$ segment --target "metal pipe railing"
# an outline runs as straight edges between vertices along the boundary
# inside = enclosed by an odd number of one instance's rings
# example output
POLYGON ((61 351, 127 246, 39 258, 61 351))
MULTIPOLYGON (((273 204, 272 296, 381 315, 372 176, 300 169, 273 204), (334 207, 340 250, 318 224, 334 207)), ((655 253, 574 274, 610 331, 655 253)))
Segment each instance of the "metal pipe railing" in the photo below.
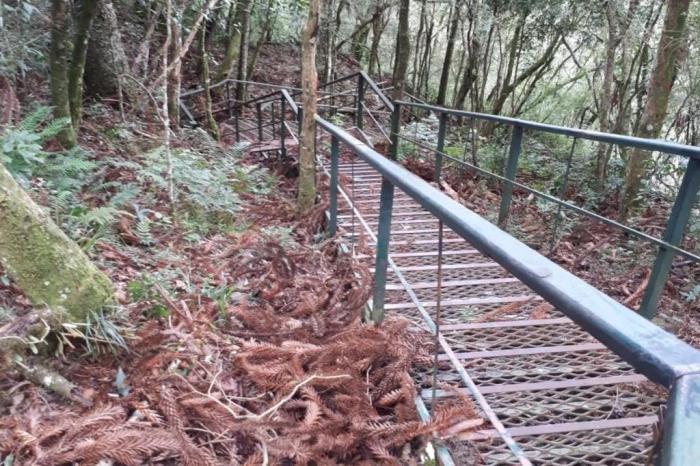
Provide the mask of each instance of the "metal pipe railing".
MULTIPOLYGON (((437 113, 440 117, 451 116, 476 120, 489 121, 512 127, 511 142, 504 176, 493 174, 465 161, 454 160, 458 163, 503 181, 501 203, 499 208, 498 225, 504 229, 507 225, 512 199, 513 186, 518 186, 565 209, 570 210, 632 234, 659 247, 650 276, 649 283, 642 298, 639 313, 649 319, 653 318, 657 313, 657 307, 671 270, 673 260, 676 255, 681 255, 693 261, 700 261, 700 256, 680 247, 683 234, 689 220, 692 207, 700 189, 700 147, 684 145, 669 141, 646 139, 630 136, 563 127, 514 118, 457 110, 420 103, 396 101, 396 107, 415 108, 437 113), (651 151, 656 151, 688 158, 688 164, 662 239, 657 238, 595 213, 536 190, 515 181, 525 130, 542 132, 567 136, 578 140, 582 139, 651 151)), ((438 148, 429 148, 436 157, 436 169, 441 166, 443 157, 450 157, 442 151, 445 134, 438 134, 438 148)), ((424 145, 418 141, 402 138, 418 145, 424 145)))
MULTIPOLYGON (((665 422, 665 435, 661 464, 672 466, 694 466, 700 454, 700 413, 696 403, 700 396, 700 352, 593 287, 527 246, 391 160, 381 155, 346 132, 317 115, 316 124, 335 139, 333 152, 337 154, 339 142, 346 145, 351 151, 381 174, 383 178, 376 251, 373 317, 379 322, 383 316, 383 303, 377 303, 376 299, 382 299, 388 262, 388 237, 390 233, 393 190, 398 188, 482 253, 490 257, 591 334, 638 371, 653 381, 670 389, 669 414, 665 422)), ((337 190, 337 175, 332 174, 330 190, 337 190)), ((337 212, 331 211, 331 219, 337 218, 337 212)), ((337 170, 337 162, 332 164, 332 170, 337 170)), ((338 209, 336 203, 330 208, 338 209)))

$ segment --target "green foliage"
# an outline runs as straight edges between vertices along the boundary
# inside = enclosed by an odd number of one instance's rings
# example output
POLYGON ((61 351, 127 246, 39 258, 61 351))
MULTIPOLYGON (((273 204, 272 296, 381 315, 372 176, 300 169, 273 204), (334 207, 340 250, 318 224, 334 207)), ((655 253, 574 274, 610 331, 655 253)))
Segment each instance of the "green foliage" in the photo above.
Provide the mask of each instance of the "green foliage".
POLYGON ((37 2, 24 1, 12 2, 2 1, 0 5, 0 75, 12 79, 18 76, 23 77, 33 69, 37 69, 43 66, 45 53, 48 43, 49 35, 45 29, 35 27, 36 23, 43 26, 44 20, 39 18, 39 9, 33 4, 37 2))
POLYGON ((0 133, 0 161, 22 184, 26 185, 26 176, 30 174, 33 166, 42 162, 47 153, 43 151, 42 146, 48 140, 58 135, 69 122, 65 119, 59 119, 50 121, 51 107, 39 107, 22 120, 17 126, 7 128, 0 133))

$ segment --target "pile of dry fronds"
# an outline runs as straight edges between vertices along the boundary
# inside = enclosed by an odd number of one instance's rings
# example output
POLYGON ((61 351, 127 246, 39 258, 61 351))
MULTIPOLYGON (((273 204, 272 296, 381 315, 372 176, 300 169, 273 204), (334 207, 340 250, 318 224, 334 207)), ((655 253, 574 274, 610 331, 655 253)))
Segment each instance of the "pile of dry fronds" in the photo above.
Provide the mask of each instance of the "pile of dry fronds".
POLYGON ((349 257, 340 254, 337 242, 329 241, 311 246, 299 245, 308 239, 308 231, 298 226, 293 230, 298 242, 284 247, 279 242, 263 235, 245 234, 232 246, 229 239, 205 244, 193 254, 210 277, 236 286, 239 296, 225 308, 224 317, 204 296, 181 296, 167 301, 172 310, 168 324, 151 321, 143 326, 130 356, 107 367, 84 366, 73 375, 73 380, 92 387, 95 407, 85 410, 52 402, 51 409, 14 407, 15 414, 0 419, 0 454, 14 454, 15 464, 92 464, 105 459, 125 465, 173 462, 191 465, 238 464, 409 464, 415 461, 430 436, 449 431, 476 416, 468 403, 437 407, 431 423, 418 422, 414 403, 416 392, 410 374, 412 368, 431 366, 429 338, 402 320, 389 320, 379 327, 361 324, 359 317, 371 287, 369 271, 349 257), (126 369, 126 378, 115 391, 113 374, 118 364, 126 369))

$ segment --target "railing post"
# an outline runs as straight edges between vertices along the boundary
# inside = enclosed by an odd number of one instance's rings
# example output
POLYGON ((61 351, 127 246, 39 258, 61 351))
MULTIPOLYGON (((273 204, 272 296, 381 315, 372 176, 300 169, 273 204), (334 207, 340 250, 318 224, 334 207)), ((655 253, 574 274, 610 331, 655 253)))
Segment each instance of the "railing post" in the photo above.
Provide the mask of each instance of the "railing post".
MULTIPOLYGON (((668 220, 666 229, 663 238, 665 242, 677 247, 681 241, 700 187, 700 160, 690 158, 674 204, 668 220)), ((670 272, 675 252, 667 247, 660 246, 639 311, 646 318, 651 319, 656 315, 658 303, 662 294, 670 272)))
POLYGON ((401 110, 401 106, 398 102, 394 102, 394 109, 391 116, 391 130, 390 139, 391 143, 389 156, 392 160, 397 161, 399 154, 399 141, 401 110))
POLYGON ((375 271, 373 297, 371 319, 375 324, 380 324, 384 317, 384 305, 386 289, 386 282, 388 263, 388 257, 390 238, 394 191, 394 186, 385 176, 382 180, 380 199, 380 204, 376 250, 375 271))
POLYGON ((282 94, 280 102, 280 109, 281 113, 280 118, 280 135, 281 155, 284 160, 287 154, 286 143, 285 139, 286 137, 286 129, 285 125, 286 117, 286 102, 282 94))
POLYGON ((330 180, 329 206, 330 212, 330 216, 329 233, 331 237, 336 235, 337 227, 338 203, 337 199, 338 193, 338 183, 339 161, 339 140, 334 134, 331 138, 331 157, 330 180))
POLYGON ((272 101, 271 106, 271 123, 272 133, 273 137, 276 131, 276 113, 275 108, 274 101, 272 101))
POLYGON ((445 136, 448 117, 444 112, 440 114, 439 124, 437 145, 435 155, 435 166, 434 181, 439 184, 440 182, 443 159, 442 153, 443 153, 445 141, 445 136))
POLYGON ((362 74, 358 74, 357 94, 356 105, 356 125, 361 131, 363 128, 363 109, 365 90, 365 82, 362 74))
POLYGON ((227 110, 228 118, 230 118, 233 116, 232 111, 230 96, 230 84, 227 80, 225 90, 226 94, 227 110))
POLYGON ((262 118, 262 112, 261 103, 257 102, 259 103, 256 103, 257 125, 258 129, 258 137, 259 141, 262 141, 263 137, 262 118))
POLYGON ((498 219, 498 226, 504 230, 508 220, 511 201, 512 199, 513 186, 512 181, 514 181, 517 171, 518 162, 521 150, 523 134, 523 128, 520 126, 513 126, 509 154, 505 171, 505 177, 508 181, 502 182, 501 191, 502 195, 498 219))
POLYGON ((240 142, 240 128, 239 117, 238 113, 234 113, 234 124, 235 128, 236 142, 240 142))
POLYGON ((700 411, 697 406, 700 398, 700 374, 688 374, 678 378, 672 387, 667 406, 663 429, 663 439, 660 462, 660 466, 692 466, 696 465, 700 456, 700 444, 697 440, 700 436, 700 411))

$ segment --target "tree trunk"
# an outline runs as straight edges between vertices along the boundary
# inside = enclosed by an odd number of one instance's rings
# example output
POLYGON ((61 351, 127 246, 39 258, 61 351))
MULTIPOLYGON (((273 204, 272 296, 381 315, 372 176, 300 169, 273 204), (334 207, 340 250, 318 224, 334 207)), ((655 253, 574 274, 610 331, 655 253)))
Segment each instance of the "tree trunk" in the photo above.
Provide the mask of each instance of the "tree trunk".
POLYGON ((272 16, 271 11, 273 6, 274 0, 268 0, 266 11, 266 17, 252 56, 248 61, 247 70, 247 75, 249 78, 253 76, 255 71, 255 68, 262 46, 265 42, 269 33, 275 26, 277 19, 277 12, 272 16))
POLYGON ((240 51, 241 31, 241 27, 244 11, 247 10, 251 0, 237 0, 232 21, 230 21, 230 27, 229 38, 223 60, 222 64, 217 75, 217 81, 221 81, 229 76, 238 57, 240 51))
POLYGON ((420 45, 424 29, 425 29, 426 17, 425 9, 426 5, 426 0, 421 0, 421 6, 419 28, 417 33, 415 42, 416 46, 414 50, 411 92, 418 95, 417 89, 419 69, 419 54, 421 47, 420 45))
POLYGON ((316 46, 318 31, 320 0, 310 0, 309 13, 302 35, 302 103, 303 113, 299 157, 298 213, 302 215, 308 212, 313 208, 316 196, 315 175, 315 160, 316 126, 315 117, 317 105, 317 94, 318 78, 316 66, 316 46))
POLYGON ((372 23, 372 38, 369 56, 368 72, 371 74, 376 73, 376 75, 381 75, 381 69, 379 57, 379 48, 382 35, 386 24, 383 13, 381 13, 376 16, 372 23))
POLYGON ((72 62, 68 73, 69 87, 69 97, 72 123, 75 133, 79 131, 81 120, 83 79, 88 45, 91 26, 97 10, 98 0, 81 0, 74 5, 78 11, 76 18, 76 30, 73 45, 72 62))
POLYGON ((70 35, 68 8, 69 10, 69 0, 52 0, 51 7, 52 22, 51 29, 51 42, 49 54, 49 62, 51 89, 51 95, 54 117, 67 119, 67 123, 59 136, 61 143, 67 147, 73 147, 76 143, 76 135, 71 120, 69 93, 68 60, 70 44, 69 33, 70 35))
MULTIPOLYGON (((87 92, 91 95, 100 96, 116 96, 122 86, 122 75, 129 70, 128 63, 122 39, 117 16, 111 0, 99 0, 98 10, 93 22, 86 57, 84 75, 87 92)), ((123 89, 129 97, 134 97, 129 87, 123 89)))
POLYGON ((47 307, 55 313, 56 323, 67 321, 74 322, 84 322, 89 312, 98 310, 110 301, 113 295, 112 283, 89 259, 75 242, 69 239, 49 217, 20 187, 5 168, 0 165, 0 252, 0 262, 10 277, 34 305, 47 307))
MULTIPOLYGON (((610 132, 611 126, 610 122, 613 99, 613 84, 615 72, 615 61, 618 48, 626 33, 634 12, 639 4, 639 0, 630 0, 627 14, 623 22, 618 20, 618 13, 615 8, 615 2, 609 1, 606 10, 606 19, 608 26, 608 34, 606 50, 606 57, 598 116, 600 132, 610 132)), ((601 193, 605 186, 605 179, 612 148, 609 144, 601 143, 597 147, 596 162, 596 187, 601 193)), ((627 86, 621 86, 617 99, 620 115, 624 114, 624 103, 627 86)), ((623 57, 627 55, 623 52, 623 57)))
POLYGON ((240 49, 238 59, 237 78, 239 81, 237 85, 237 93, 236 98, 240 101, 246 101, 246 91, 247 87, 245 83, 241 82, 247 80, 247 68, 249 48, 250 28, 250 20, 253 3, 249 0, 246 0, 246 4, 241 19, 241 30, 240 49))
POLYGON ((179 96, 181 88, 181 61, 177 57, 181 54, 182 44, 181 26, 182 22, 182 11, 175 2, 174 9, 174 18, 166 18, 170 23, 170 44, 167 50, 169 55, 170 69, 167 73, 168 86, 167 87, 167 98, 170 127, 175 129, 179 127, 179 96))
MULTIPOLYGON (((655 66, 647 87, 647 99, 636 136, 644 138, 658 138, 668 109, 669 100, 677 72, 685 58, 687 47, 687 19, 690 0, 668 0, 663 29, 657 50, 655 66)), ((627 163, 620 208, 621 219, 626 219, 637 198, 647 171, 647 166, 651 158, 651 152, 635 149, 630 154, 627 163)))
POLYGON ((410 53, 409 19, 410 11, 410 0, 401 0, 399 8, 399 20, 395 51, 395 60, 393 74, 393 87, 392 96, 394 100, 399 100, 403 98, 405 86, 405 79, 410 53))
POLYGON ((209 131, 213 138, 218 141, 220 137, 218 126, 212 112, 212 100, 210 90, 210 82, 209 59, 206 47, 207 43, 206 36, 207 28, 202 28, 200 46, 202 70, 202 81, 205 103, 205 112, 209 128, 209 131))
POLYGON ((448 40, 444 58, 436 103, 440 106, 444 105, 446 100, 447 90, 452 63, 456 34, 459 27, 460 14, 459 1, 453 6, 452 15, 448 32, 448 40))
MULTIPOLYGON (((531 76, 541 71, 542 68, 550 65, 554 57, 557 49, 561 43, 562 38, 561 33, 557 33, 555 37, 549 44, 541 57, 524 70, 511 82, 511 79, 515 69, 514 61, 516 57, 512 53, 511 47, 511 56, 503 85, 494 97, 494 103, 492 109, 492 114, 500 115, 508 98, 517 88, 521 84, 531 76)), ((483 136, 488 137, 493 134, 494 122, 487 122, 484 126, 483 136)))

